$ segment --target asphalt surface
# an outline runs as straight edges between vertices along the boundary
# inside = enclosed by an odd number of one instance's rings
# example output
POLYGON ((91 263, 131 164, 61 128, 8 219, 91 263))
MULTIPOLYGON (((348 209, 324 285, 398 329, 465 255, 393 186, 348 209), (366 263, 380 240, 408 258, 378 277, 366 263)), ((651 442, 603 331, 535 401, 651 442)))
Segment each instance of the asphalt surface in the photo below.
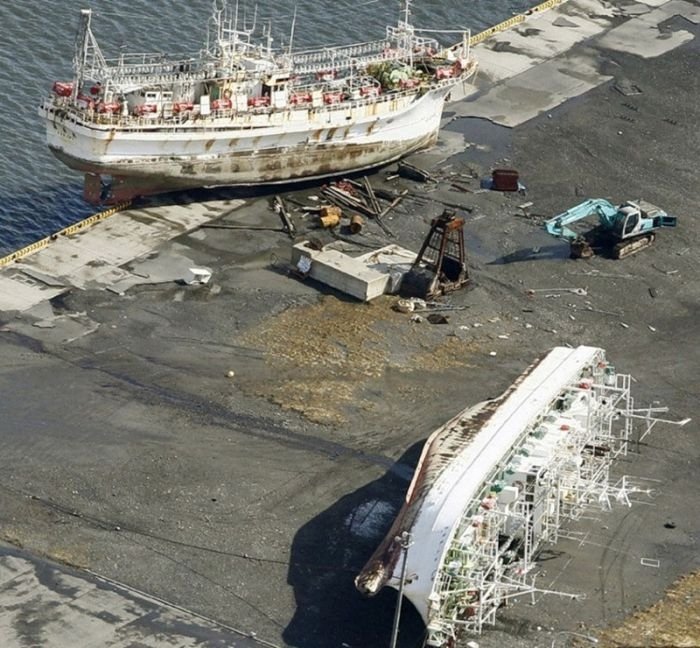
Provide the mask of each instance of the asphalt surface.
POLYGON ((264 645, 235 631, 117 583, 33 556, 28 553, 3 547, 0 551, 0 635, 4 646, 21 646, 25 648, 66 648, 94 646, 116 648, 148 647, 153 648, 256 648, 264 645))
MULTIPOLYGON (((203 229, 165 245, 183 246, 215 275, 208 286, 155 285, 131 288, 122 296, 95 290, 76 291, 52 301, 53 314, 79 313, 100 326, 85 336, 64 335, 61 321, 52 329, 37 328, 31 315, 4 314, 0 346, 3 451, 0 455, 0 535, 5 542, 94 572, 277 644, 307 648, 388 646, 396 594, 389 590, 368 601, 355 592, 352 580, 388 528, 399 505, 424 440, 432 430, 468 404, 502 392, 527 365, 556 344, 592 344, 605 348, 618 370, 633 374, 638 405, 662 402, 676 418, 692 417, 694 422, 682 428, 659 426, 618 470, 650 480, 654 493, 635 504, 577 522, 542 562, 539 587, 583 594, 577 601, 541 595, 533 607, 528 598, 503 610, 496 627, 477 639, 482 647, 547 645, 571 637, 560 632, 591 634, 654 602, 678 576, 697 568, 700 500, 697 495, 700 271, 696 262, 700 228, 696 215, 700 134, 697 26, 683 23, 696 40, 653 60, 610 51, 604 63, 612 81, 512 130, 460 118, 448 124, 437 149, 413 158, 443 180, 435 187, 395 179, 386 185, 411 190, 410 199, 387 220, 400 245, 417 250, 430 218, 442 212, 444 202, 463 205, 474 286, 450 298, 467 309, 452 313, 448 325, 411 324, 407 316, 391 311, 392 297, 361 306, 321 286, 303 283, 285 273, 291 245, 284 233, 203 229), (625 260, 571 261, 565 246, 542 232, 541 220, 595 196, 617 202, 641 197, 680 217, 677 229, 661 231, 653 247, 625 260), (517 167, 528 195, 478 192, 479 180, 495 166, 517 167), (546 290, 529 297, 526 289, 587 288, 587 298, 546 290), (298 400, 318 402, 334 415, 324 417, 298 406, 298 400), (638 86, 642 94, 625 95, 614 88, 624 81, 638 86), (455 172, 471 192, 450 188, 455 172), (659 568, 646 567, 642 558, 659 560, 659 568), (533 202, 526 216, 518 205, 533 202)), ((263 196, 224 220, 279 224, 263 196)), ((401 647, 421 645, 421 622, 406 608, 399 637, 401 647)), ((307 218, 294 214, 300 233, 329 238, 307 218)), ((371 222, 359 240, 369 246, 387 239, 371 222)), ((317 189, 307 188, 289 196, 304 203, 317 189)), ((378 187, 386 182, 381 171, 371 178, 378 187)))

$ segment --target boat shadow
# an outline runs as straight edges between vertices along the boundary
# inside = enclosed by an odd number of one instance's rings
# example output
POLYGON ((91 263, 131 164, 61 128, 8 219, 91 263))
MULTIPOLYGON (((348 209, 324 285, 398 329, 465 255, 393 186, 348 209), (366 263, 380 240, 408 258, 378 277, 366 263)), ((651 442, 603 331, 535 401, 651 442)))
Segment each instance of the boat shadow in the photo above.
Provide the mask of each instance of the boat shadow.
POLYGON ((354 171, 342 172, 337 175, 313 179, 299 179, 283 183, 249 186, 225 186, 194 188, 185 190, 156 194, 138 199, 139 203, 162 205, 178 205, 196 202, 202 202, 224 200, 251 200, 261 198, 271 198, 278 195, 283 197, 296 194, 302 195, 319 192, 323 186, 345 179, 356 179, 365 176, 370 177, 396 163, 388 163, 370 169, 354 171))
MULTIPOLYGON (((297 610, 282 635, 286 644, 300 648, 326 648, 330 646, 353 648, 390 645, 393 618, 397 601, 397 592, 388 586, 373 598, 365 598, 355 589, 354 579, 388 531, 402 503, 423 446, 422 441, 410 447, 381 477, 346 495, 300 528, 293 540, 287 581, 294 588, 297 610)), ((425 627, 414 607, 404 598, 397 647, 414 648, 423 645, 425 627)))

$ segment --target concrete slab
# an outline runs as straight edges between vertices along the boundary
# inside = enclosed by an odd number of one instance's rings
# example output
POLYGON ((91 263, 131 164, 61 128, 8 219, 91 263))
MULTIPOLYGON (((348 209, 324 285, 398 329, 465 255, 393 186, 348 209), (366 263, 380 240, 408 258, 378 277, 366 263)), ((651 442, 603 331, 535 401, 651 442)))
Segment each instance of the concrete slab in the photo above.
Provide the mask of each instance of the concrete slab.
POLYGON ((407 272, 416 257, 415 253, 395 245, 390 245, 357 257, 353 257, 330 246, 325 246, 322 250, 313 249, 307 240, 293 246, 292 263, 295 267, 304 258, 309 259, 311 263, 307 276, 362 301, 369 301, 392 290, 398 284, 401 275, 407 272))
POLYGON ((19 310, 25 310, 40 302, 50 299, 66 291, 68 287, 51 287, 25 274, 15 266, 11 266, 0 273, 0 312, 19 310))
POLYGON ((673 31, 661 30, 659 25, 673 16, 680 15, 697 24, 699 11, 697 7, 681 0, 674 0, 647 14, 637 17, 613 29, 602 37, 598 44, 605 48, 630 53, 645 58, 651 58, 659 56, 693 39, 693 34, 684 30, 673 31))
POLYGON ((475 53, 479 61, 479 73, 482 81, 477 81, 477 85, 483 85, 483 79, 492 83, 506 80, 531 68, 546 60, 570 50, 574 45, 603 32, 612 26, 613 14, 609 8, 596 0, 573 0, 560 7, 531 18, 516 28, 499 33, 483 43, 475 47, 475 53))
MULTIPOLYGON (((121 266, 149 254, 163 243, 243 205, 243 200, 221 200, 181 205, 164 205, 124 211, 94 226, 70 236, 59 237, 47 247, 0 271, 0 311, 16 310, 24 311, 71 288, 111 288, 120 293, 133 286, 143 282, 144 277, 125 270, 121 266)), ((164 279, 162 272, 157 280, 176 280, 183 270, 178 270, 174 276, 172 272, 164 279)), ((183 259, 186 268, 193 263, 191 259, 183 259)))
POLYGON ((261 644, 230 629, 116 583, 39 559, 15 550, 4 550, 0 558, 0 632, 3 647, 40 646, 47 648, 99 647, 122 648, 141 646, 156 648, 256 648, 261 644))
POLYGON ((552 109, 568 99, 582 94, 611 78, 598 72, 596 52, 588 52, 587 54, 569 55, 545 62, 507 82, 493 87, 475 101, 458 106, 455 111, 459 116, 482 117, 501 125, 512 127, 525 122, 542 113, 552 109))
POLYGON ((516 28, 502 32, 474 48, 480 65, 480 75, 470 89, 465 90, 465 101, 450 107, 456 115, 463 117, 482 117, 504 126, 513 127, 559 105, 568 99, 578 96, 611 78, 598 72, 598 55, 589 50, 589 54, 570 54, 571 47, 591 38, 591 46, 630 53, 646 58, 656 57, 692 39, 693 35, 684 30, 670 31, 660 29, 659 25, 677 14, 696 24, 700 18, 700 8, 683 0, 635 4, 627 14, 627 7, 614 7, 596 0, 572 0, 563 5, 528 20, 516 28), (612 28, 615 16, 625 15, 630 18, 622 25, 612 28))

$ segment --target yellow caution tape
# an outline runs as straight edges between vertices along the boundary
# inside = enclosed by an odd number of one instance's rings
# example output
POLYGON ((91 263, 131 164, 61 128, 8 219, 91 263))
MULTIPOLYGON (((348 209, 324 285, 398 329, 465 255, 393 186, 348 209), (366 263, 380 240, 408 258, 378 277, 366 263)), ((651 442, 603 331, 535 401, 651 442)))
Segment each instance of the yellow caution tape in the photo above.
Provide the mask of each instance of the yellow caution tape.
POLYGON ((47 247, 60 236, 68 236, 79 232, 127 208, 131 205, 131 201, 126 201, 108 209, 90 216, 53 234, 26 246, 4 257, 0 258, 0 267, 3 267, 13 262, 17 261, 42 249, 47 247))
POLYGON ((525 21, 531 14, 542 12, 567 1, 565 0, 546 0, 546 1, 532 8, 525 14, 518 14, 509 19, 498 24, 473 36, 469 40, 469 45, 475 45, 480 43, 494 35, 508 29, 525 21))

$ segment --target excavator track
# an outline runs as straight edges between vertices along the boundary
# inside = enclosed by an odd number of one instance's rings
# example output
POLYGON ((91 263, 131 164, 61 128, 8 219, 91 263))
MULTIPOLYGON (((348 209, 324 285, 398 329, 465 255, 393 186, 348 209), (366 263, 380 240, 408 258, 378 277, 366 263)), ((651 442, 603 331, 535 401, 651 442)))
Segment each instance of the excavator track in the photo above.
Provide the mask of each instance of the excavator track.
POLYGON ((631 240, 619 242, 613 249, 613 257, 616 259, 621 259, 631 255, 651 245, 655 239, 655 233, 650 233, 645 235, 637 237, 631 240))

